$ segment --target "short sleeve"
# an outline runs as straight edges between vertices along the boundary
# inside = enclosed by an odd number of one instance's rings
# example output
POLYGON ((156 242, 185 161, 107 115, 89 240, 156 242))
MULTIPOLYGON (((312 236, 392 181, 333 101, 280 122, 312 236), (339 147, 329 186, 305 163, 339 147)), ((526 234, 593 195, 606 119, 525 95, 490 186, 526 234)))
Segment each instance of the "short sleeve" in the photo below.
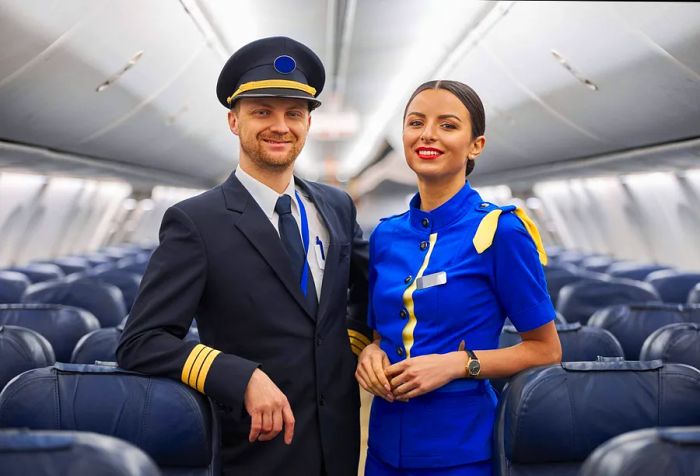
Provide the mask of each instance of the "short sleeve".
POLYGON ((519 332, 525 332, 541 326, 555 319, 555 311, 548 293, 543 268, 540 262, 535 243, 518 217, 511 213, 503 213, 500 218, 494 240, 493 253, 494 264, 493 275, 495 289, 500 303, 509 318, 519 332))

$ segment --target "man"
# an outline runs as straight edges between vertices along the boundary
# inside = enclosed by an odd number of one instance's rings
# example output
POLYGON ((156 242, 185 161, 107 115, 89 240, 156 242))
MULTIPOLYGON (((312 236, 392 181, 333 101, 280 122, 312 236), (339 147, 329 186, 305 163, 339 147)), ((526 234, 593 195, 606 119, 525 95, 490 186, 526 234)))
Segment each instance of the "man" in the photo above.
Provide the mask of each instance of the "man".
POLYGON ((327 186, 294 178, 293 165, 305 142, 310 125, 310 111, 321 103, 316 99, 324 86, 325 71, 318 57, 307 47, 289 38, 272 37, 243 46, 226 62, 217 83, 217 97, 227 107, 230 130, 240 138, 239 166, 223 184, 166 210, 160 230, 160 244, 151 259, 116 354, 121 367, 175 378, 212 398, 221 407, 223 472, 238 475, 356 475, 359 449, 359 398, 354 376, 356 354, 369 342, 365 319, 367 299, 367 247, 355 218, 355 209, 347 194, 327 186), (182 341, 195 315, 202 344, 182 341))

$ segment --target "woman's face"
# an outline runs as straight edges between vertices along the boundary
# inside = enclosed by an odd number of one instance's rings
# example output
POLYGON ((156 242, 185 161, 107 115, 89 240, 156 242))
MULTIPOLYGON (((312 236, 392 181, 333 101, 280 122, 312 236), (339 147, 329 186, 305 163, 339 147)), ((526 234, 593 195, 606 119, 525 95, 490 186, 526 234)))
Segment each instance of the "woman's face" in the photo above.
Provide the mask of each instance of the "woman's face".
POLYGON ((441 89, 431 89, 420 92, 410 103, 404 120, 403 133, 404 152, 408 165, 422 180, 448 180, 460 176, 464 179, 467 159, 475 159, 483 148, 485 141, 484 137, 472 138, 471 133, 472 124, 469 112, 462 102, 449 91, 441 89))

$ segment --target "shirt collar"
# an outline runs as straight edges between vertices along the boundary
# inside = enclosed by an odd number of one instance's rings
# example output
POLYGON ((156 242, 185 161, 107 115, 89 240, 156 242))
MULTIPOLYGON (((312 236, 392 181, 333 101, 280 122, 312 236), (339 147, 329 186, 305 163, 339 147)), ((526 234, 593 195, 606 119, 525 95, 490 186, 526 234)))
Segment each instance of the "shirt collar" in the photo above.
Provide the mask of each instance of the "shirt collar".
POLYGON ((235 174, 236 176, 270 220, 274 217, 275 206, 278 199, 281 195, 288 195, 291 197, 293 212, 298 206, 295 197, 295 183, 294 176, 291 177, 290 182, 284 192, 280 194, 268 186, 246 173, 240 166, 236 168, 235 174))
POLYGON ((462 189, 458 192, 446 202, 437 208, 431 211, 426 211, 420 210, 420 196, 417 192, 410 202, 409 214, 411 226, 426 232, 431 233, 447 226, 469 213, 470 209, 479 204, 482 200, 477 191, 473 189, 467 181, 462 189))

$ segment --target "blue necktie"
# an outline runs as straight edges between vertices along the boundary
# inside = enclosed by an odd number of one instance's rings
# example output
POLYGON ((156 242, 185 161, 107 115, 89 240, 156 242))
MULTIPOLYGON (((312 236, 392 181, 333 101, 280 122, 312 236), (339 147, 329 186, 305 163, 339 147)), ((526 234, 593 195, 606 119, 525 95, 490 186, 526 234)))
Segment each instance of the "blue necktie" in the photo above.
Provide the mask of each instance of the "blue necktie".
MULTIPOLYGON (((285 194, 279 197, 275 206, 275 212, 279 215, 278 227, 281 240, 290 259, 290 262, 296 282, 301 286, 302 275, 305 267, 307 266, 306 255, 299 231, 299 227, 291 211, 291 197, 285 194)), ((308 275, 306 300, 310 310, 315 317, 318 304, 314 281, 310 269, 308 275)))

